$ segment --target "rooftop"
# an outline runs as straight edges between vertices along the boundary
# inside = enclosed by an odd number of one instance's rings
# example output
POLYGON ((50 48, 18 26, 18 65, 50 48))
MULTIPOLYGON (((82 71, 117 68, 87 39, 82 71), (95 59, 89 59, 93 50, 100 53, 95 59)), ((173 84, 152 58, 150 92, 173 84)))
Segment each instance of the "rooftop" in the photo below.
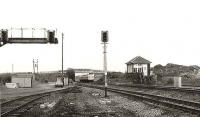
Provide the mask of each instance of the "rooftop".
POLYGON ((151 62, 150 61, 145 59, 140 56, 137 56, 125 64, 150 64, 151 62))
POLYGON ((17 78, 32 78, 33 76, 33 74, 13 74, 12 77, 17 78))

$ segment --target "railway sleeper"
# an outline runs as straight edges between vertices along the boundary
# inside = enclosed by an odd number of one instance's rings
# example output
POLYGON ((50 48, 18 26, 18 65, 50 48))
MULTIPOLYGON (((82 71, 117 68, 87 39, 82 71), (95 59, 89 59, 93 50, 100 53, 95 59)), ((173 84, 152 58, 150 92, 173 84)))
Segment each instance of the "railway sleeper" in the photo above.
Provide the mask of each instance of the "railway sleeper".
MULTIPOLYGON (((162 96, 160 96, 149 94, 139 92, 135 92, 127 90, 121 90, 119 91, 129 92, 127 93, 132 93, 136 94, 141 95, 152 97, 156 99, 160 99, 163 98, 161 99, 169 102, 172 102, 181 104, 185 104, 186 105, 195 107, 200 108, 200 103, 198 102, 190 101, 182 100, 174 98, 169 98, 162 96)), ((113 88, 115 89, 113 89, 112 87, 112 90, 120 90, 118 89, 113 88)))
POLYGON ((189 112, 194 114, 198 114, 200 113, 200 109, 198 108, 197 108, 190 106, 186 106, 188 105, 173 103, 175 102, 164 101, 160 98, 161 99, 153 99, 150 97, 143 96, 135 94, 131 94, 131 93, 124 92, 113 90, 108 89, 108 91, 116 92, 119 93, 124 94, 130 96, 132 96, 141 100, 144 100, 149 102, 153 102, 155 104, 160 105, 160 104, 168 107, 181 110, 189 112))
MULTIPOLYGON (((158 97, 153 99, 152 97, 140 94, 132 94, 135 92, 128 92, 116 89, 108 88, 108 91, 114 92, 130 96, 132 96, 141 100, 144 100, 149 102, 153 102, 155 104, 160 105, 164 105, 164 106, 172 108, 186 111, 191 113, 198 114, 200 113, 200 109, 198 108, 194 108, 196 107, 186 105, 182 103, 182 104, 177 103, 173 101, 174 102, 169 101, 168 99, 168 101, 161 99, 164 97, 160 97, 160 98, 157 96, 158 97)), ((85 86, 98 89, 103 89, 101 90, 105 89, 102 87, 98 87, 86 85, 82 85, 80 86, 85 86)))

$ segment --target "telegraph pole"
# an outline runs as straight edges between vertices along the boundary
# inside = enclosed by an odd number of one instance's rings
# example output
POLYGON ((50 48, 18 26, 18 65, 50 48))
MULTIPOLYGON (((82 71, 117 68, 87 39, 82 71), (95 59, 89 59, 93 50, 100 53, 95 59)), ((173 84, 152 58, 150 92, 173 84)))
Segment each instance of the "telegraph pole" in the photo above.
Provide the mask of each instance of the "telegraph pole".
POLYGON ((38 75, 38 59, 34 60, 36 59, 33 59, 33 79, 35 79, 35 74, 37 73, 38 75), (37 71, 36 69, 37 67, 37 71), (35 67, 36 67, 36 68, 35 69, 35 67))
POLYGON ((103 53, 104 57, 103 62, 104 60, 103 65, 104 74, 105 82, 105 97, 107 97, 107 89, 108 85, 107 80, 107 59, 106 52, 107 54, 106 49, 107 49, 106 45, 108 41, 108 31, 102 31, 101 34, 101 40, 103 43, 103 53))
POLYGON ((64 83, 63 70, 63 45, 64 33, 62 33, 62 77, 63 85, 64 87, 64 83))
POLYGON ((12 75, 14 72, 14 64, 12 64, 12 75))
POLYGON ((34 58, 33 61, 33 78, 35 81, 35 67, 34 58))
POLYGON ((38 73, 38 61, 39 63, 38 58, 36 64, 37 62, 36 66, 37 64, 37 75, 38 73))

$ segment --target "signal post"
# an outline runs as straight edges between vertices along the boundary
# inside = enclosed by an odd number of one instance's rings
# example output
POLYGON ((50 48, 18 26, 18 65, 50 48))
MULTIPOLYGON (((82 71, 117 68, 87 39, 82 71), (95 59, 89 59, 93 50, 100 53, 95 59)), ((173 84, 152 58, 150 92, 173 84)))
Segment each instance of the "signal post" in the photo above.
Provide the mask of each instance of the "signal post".
POLYGON ((107 63, 106 48, 107 48, 106 45, 108 41, 108 31, 102 31, 101 34, 101 39, 103 46, 103 53, 104 57, 103 62, 104 60, 103 65, 104 74, 105 82, 105 97, 107 97, 107 89, 108 85, 107 81, 108 83, 107 78, 107 63))

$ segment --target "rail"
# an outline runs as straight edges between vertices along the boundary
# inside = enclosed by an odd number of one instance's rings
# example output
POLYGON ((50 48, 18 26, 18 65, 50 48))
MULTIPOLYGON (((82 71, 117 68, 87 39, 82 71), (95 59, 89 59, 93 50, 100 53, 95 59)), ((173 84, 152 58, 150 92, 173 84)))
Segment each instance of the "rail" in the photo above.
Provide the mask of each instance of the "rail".
MULTIPOLYGON (((50 93, 60 92, 64 91, 70 87, 68 87, 66 88, 57 90, 45 92, 31 95, 21 97, 11 100, 7 101, 3 103, 2 102, 0 106, 1 108, 1 117, 5 117, 13 114, 14 112, 14 115, 18 115, 19 114, 15 114, 15 112, 23 108, 33 102, 40 99, 40 98, 50 95, 50 93)), ((27 110, 27 109, 28 108, 24 109, 27 110)))
POLYGON ((153 86, 149 85, 151 86, 145 85, 132 85, 118 84, 119 85, 114 84, 110 84, 111 86, 115 86, 130 87, 140 88, 153 89, 159 90, 172 91, 177 91, 191 93, 196 93, 200 94, 200 89, 196 88, 198 87, 190 88, 181 88, 169 86, 163 86, 151 85, 153 86))
MULTIPOLYGON (((134 91, 118 89, 116 88, 112 88, 108 87, 108 91, 118 93, 129 96, 132 96, 139 99, 151 102, 155 104, 160 104, 165 106, 171 108, 182 110, 192 113, 196 114, 200 114, 200 103, 198 102, 182 100, 173 98, 170 98, 162 96, 155 95, 144 93, 134 91)), ((95 88, 99 89, 104 90, 104 87, 100 86, 89 85, 83 84, 79 84, 79 86, 94 88, 95 88)))

